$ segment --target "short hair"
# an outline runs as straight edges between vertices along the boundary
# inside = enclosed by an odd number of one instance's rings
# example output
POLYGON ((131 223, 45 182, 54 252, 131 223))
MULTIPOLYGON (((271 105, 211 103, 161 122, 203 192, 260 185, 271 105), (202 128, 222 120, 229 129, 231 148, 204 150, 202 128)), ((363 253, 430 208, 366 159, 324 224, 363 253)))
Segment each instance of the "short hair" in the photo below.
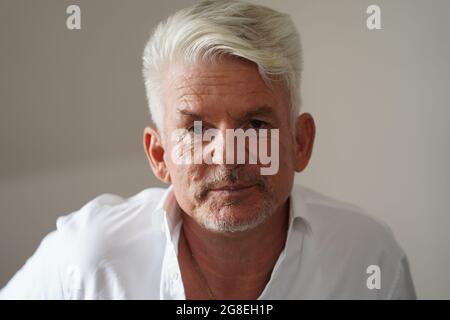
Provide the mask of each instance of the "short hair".
POLYGON ((145 47, 143 55, 143 74, 150 114, 158 130, 162 130, 164 123, 164 107, 162 103, 162 85, 164 81, 164 76, 171 64, 178 62, 193 64, 212 60, 221 56, 227 55, 244 59, 256 64, 258 71, 265 82, 269 84, 276 78, 282 80, 289 95, 289 106, 291 114, 291 125, 299 113, 301 105, 300 90, 300 84, 302 68, 302 53, 300 39, 297 29, 288 15, 263 6, 232 0, 200 1, 191 7, 179 11, 157 25, 145 47))

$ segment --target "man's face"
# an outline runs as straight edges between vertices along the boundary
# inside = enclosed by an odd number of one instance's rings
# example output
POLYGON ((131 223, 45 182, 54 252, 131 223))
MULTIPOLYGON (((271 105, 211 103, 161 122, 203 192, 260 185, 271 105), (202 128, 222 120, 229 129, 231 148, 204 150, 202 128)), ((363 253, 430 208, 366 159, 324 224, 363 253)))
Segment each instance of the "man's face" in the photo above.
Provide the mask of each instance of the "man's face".
MULTIPOLYGON (((276 84, 270 89, 260 76, 255 64, 235 59, 223 58, 214 63, 186 67, 179 65, 171 67, 164 84, 163 101, 165 106, 164 141, 164 161, 167 168, 176 198, 182 210, 203 226, 213 231, 228 232, 248 230, 260 224, 280 207, 288 197, 292 186, 294 174, 294 139, 290 125, 289 99, 281 84, 276 84), (272 175, 261 175, 260 168, 264 166, 259 162, 255 164, 212 164, 203 163, 178 164, 173 157, 173 150, 178 146, 184 153, 192 151, 192 145, 171 138, 171 134, 176 130, 185 129, 193 139, 194 121, 201 121, 203 130, 212 128, 225 135, 225 129, 259 129, 279 129, 279 155, 271 158, 279 160, 279 171, 272 175)), ((203 149, 215 141, 211 141, 201 142, 203 149)), ((270 141, 259 140, 259 144, 266 143, 270 146, 270 141)), ((221 149, 226 152, 227 145, 221 149)))

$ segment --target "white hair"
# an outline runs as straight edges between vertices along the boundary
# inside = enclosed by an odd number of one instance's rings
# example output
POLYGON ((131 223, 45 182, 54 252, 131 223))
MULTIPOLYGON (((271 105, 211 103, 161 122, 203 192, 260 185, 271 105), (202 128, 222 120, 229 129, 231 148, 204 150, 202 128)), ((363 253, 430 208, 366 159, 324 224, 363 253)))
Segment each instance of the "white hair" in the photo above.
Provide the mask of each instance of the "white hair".
POLYGON ((200 2, 192 7, 178 11, 157 26, 146 45, 143 54, 143 73, 150 113, 153 121, 160 132, 164 125, 164 107, 162 103, 162 86, 164 77, 170 65, 176 62, 191 64, 213 60, 224 55, 239 57, 255 63, 261 76, 268 84, 275 79, 279 79, 283 81, 289 95, 292 124, 299 113, 301 104, 300 93, 300 79, 302 68, 302 56, 300 38, 296 28, 289 16, 266 7, 234 0, 212 0, 200 2))

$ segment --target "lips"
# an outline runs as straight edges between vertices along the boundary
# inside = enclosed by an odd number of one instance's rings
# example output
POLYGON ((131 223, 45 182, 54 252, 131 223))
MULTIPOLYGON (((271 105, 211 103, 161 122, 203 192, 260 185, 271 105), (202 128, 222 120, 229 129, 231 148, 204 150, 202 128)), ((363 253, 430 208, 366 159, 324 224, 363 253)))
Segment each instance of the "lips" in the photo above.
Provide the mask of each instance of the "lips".
POLYGON ((238 191, 242 191, 246 189, 248 189, 254 186, 254 185, 236 184, 228 184, 226 185, 225 185, 210 189, 210 191, 225 191, 229 192, 238 191))

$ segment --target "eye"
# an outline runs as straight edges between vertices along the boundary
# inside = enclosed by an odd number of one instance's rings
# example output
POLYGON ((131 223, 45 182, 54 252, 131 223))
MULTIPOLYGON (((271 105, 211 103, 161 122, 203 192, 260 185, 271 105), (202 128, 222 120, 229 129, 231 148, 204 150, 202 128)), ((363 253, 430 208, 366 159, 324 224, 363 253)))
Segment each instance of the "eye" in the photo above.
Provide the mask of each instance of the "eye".
POLYGON ((200 133, 202 134, 205 130, 206 128, 204 126, 200 125, 193 125, 188 128, 187 129, 189 133, 194 134, 200 133))
POLYGON ((254 119, 249 122, 250 127, 251 127, 255 129, 260 129, 266 126, 267 126, 267 122, 260 120, 254 119))

